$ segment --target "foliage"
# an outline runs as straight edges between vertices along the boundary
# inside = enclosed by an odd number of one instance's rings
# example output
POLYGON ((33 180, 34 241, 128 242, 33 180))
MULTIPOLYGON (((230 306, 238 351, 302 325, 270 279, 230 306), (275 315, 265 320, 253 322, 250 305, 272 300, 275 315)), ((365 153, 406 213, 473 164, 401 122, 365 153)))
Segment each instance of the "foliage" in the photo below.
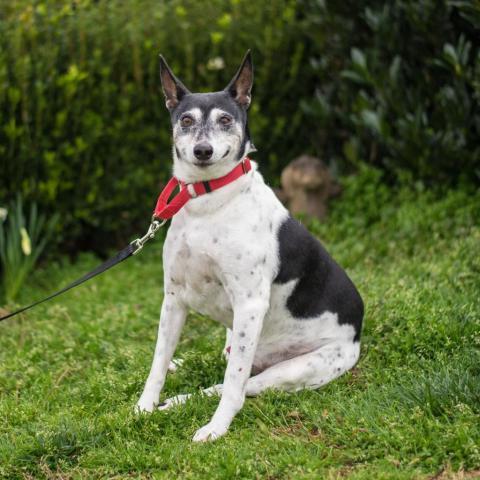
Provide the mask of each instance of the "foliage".
MULTIPOLYGON (((174 70, 192 90, 223 89, 233 75, 247 48, 253 48, 256 62, 261 67, 256 70, 256 100, 251 109, 251 124, 255 126, 254 137, 262 147, 272 171, 278 171, 278 156, 284 150, 294 153, 285 134, 286 121, 285 106, 305 55, 300 24, 296 22, 299 8, 294 0, 275 0, 261 6, 245 0, 226 3, 220 0, 210 2, 138 0, 132 2, 84 0, 80 2, 49 1, 2 3, 4 21, 0 23, 0 102, 0 144, 1 172, 0 197, 11 196, 21 190, 28 199, 33 198, 44 208, 60 212, 66 241, 76 241, 72 247, 102 249, 113 245, 135 231, 144 228, 162 181, 166 181, 171 169, 170 121, 160 89, 158 54, 163 53, 174 70), (277 52, 284 52, 284 61, 278 61, 277 52)), ((306 143, 302 141, 301 112, 297 109, 288 122, 288 129, 297 133, 299 141, 295 152, 300 152, 306 143)))
POLYGON ((22 197, 18 195, 16 201, 11 204, 7 218, 5 222, 0 220, 0 270, 2 277, 1 289, 6 302, 10 303, 15 299, 27 278, 34 268, 50 239, 59 217, 55 214, 47 221, 45 215, 38 215, 36 204, 32 204, 30 210, 28 218, 24 216, 22 197))
MULTIPOLYGON (((480 342, 480 250, 480 192, 449 189, 440 200, 419 187, 386 190, 377 171, 370 168, 346 183, 344 197, 335 204, 329 221, 313 226, 337 261, 347 268, 367 303, 361 358, 354 370, 320 390, 285 394, 270 391, 254 399, 248 399, 225 438, 208 445, 190 444, 192 434, 213 415, 218 399, 197 397, 175 410, 136 417, 132 411, 147 375, 154 348, 160 302, 161 242, 153 243, 142 253, 109 273, 20 318, 0 323, 0 437, 0 476, 7 478, 197 478, 360 479, 427 479, 448 472, 466 471, 465 478, 480 465, 480 342), (375 198, 382 199, 385 207, 375 214, 375 198)), ((177 354, 185 361, 177 373, 168 376, 164 396, 193 392, 221 381, 225 366, 220 356, 225 330, 202 316, 190 314, 177 354)), ((35 288, 20 292, 21 299, 37 298, 78 276, 98 263, 92 255, 82 255, 77 264, 55 263, 35 274, 35 288)))
POLYGON ((315 45, 312 66, 320 79, 314 101, 303 99, 304 110, 319 123, 311 136, 320 149, 342 166, 366 161, 387 171, 389 179, 396 177, 418 180, 444 185, 460 182, 480 182, 480 146, 478 139, 480 132, 480 2, 423 0, 416 2, 405 0, 389 2, 363 0, 359 2, 318 2, 309 16, 308 31, 323 33, 310 35, 315 45))
POLYGON ((478 3, 456 0, 386 1, 276 0, 262 2, 214 0, 210 2, 138 0, 80 0, 21 0, 0 4, 0 196, 5 202, 21 191, 27 201, 36 201, 43 212, 60 212, 64 246, 70 250, 91 248, 100 251, 124 241, 130 234, 144 228, 161 183, 167 179, 170 169, 170 124, 158 83, 158 54, 162 52, 185 83, 194 90, 219 89, 227 84, 246 49, 252 47, 256 66, 256 77, 250 124, 262 169, 271 183, 278 183, 280 170, 298 154, 311 151, 342 173, 358 170, 363 162, 382 168, 385 180, 420 181, 442 185, 480 182, 480 109, 479 54, 480 8, 478 3))

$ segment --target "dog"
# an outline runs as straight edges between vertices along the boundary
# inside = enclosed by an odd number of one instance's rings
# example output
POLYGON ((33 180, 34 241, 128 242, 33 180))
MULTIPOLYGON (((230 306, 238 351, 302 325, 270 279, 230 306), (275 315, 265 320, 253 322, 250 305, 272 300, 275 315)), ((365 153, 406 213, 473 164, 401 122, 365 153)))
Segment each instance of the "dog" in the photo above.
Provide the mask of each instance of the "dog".
MULTIPOLYGON (((190 395, 177 395, 160 404, 159 399, 169 366, 189 309, 197 310, 227 327, 226 353, 229 357, 223 383, 202 391, 207 395, 220 395, 220 401, 211 421, 196 432, 192 441, 215 440, 226 433, 234 417, 243 406, 246 396, 256 396, 268 389, 294 392, 303 389, 316 389, 335 379, 354 366, 358 360, 364 308, 362 299, 349 277, 312 235, 291 216, 262 178, 255 162, 252 169, 228 185, 189 201, 172 220, 163 247, 164 291, 157 341, 151 370, 135 410, 143 412, 165 409, 185 402, 190 395)), ((218 178, 227 174, 255 150, 248 128, 247 110, 251 102, 253 66, 249 50, 234 77, 224 90, 211 93, 191 93, 172 72, 165 59, 161 57, 160 78, 173 129, 173 173, 184 185, 218 178)))

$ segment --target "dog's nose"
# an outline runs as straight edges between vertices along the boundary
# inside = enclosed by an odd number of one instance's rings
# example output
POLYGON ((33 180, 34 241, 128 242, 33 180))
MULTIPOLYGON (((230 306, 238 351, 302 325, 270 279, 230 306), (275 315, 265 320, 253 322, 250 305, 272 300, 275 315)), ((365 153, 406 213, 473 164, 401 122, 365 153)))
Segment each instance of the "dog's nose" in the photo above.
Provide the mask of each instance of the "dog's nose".
POLYGON ((213 153, 213 148, 209 143, 205 142, 202 142, 195 145, 193 152, 196 158, 203 161, 206 160, 210 159, 213 153))

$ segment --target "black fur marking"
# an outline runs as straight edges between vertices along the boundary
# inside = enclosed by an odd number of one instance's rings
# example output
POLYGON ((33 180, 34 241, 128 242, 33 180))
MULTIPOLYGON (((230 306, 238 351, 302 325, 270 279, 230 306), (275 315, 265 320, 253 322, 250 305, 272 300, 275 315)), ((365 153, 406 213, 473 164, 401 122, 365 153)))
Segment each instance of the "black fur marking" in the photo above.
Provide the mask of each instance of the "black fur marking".
POLYGON ((294 317, 301 319, 318 316, 327 311, 338 314, 339 323, 352 325, 356 331, 354 341, 358 341, 360 337, 364 310, 363 302, 357 290, 345 272, 331 257, 320 243, 297 221, 289 216, 280 227, 277 233, 279 245, 280 268, 274 282, 282 284, 294 279, 299 279, 291 295, 287 300, 287 308, 294 317))
POLYGON ((237 161, 240 161, 243 157, 247 143, 247 142, 249 139, 248 134, 248 130, 246 130, 243 135, 242 142, 239 148, 237 156, 237 161))
MULTIPOLYGON (((221 109, 231 115, 233 119, 241 125, 244 132, 237 159, 240 160, 243 156, 247 142, 252 143, 247 121, 247 113, 246 109, 239 106, 228 92, 224 91, 209 93, 189 93, 185 95, 175 108, 171 110, 171 118, 172 126, 175 125, 183 113, 194 108, 199 108, 204 119, 208 118, 210 113, 213 108, 221 109)), ((189 127, 188 131, 196 127, 189 127)), ((208 133, 203 130, 203 134, 208 133)))
POLYGON ((203 114, 203 118, 208 118, 210 113, 213 108, 221 109, 231 115, 236 121, 241 123, 245 130, 247 115, 245 109, 241 108, 231 97, 228 93, 221 91, 223 92, 205 93, 193 93, 185 95, 180 103, 172 110, 171 114, 172 124, 175 124, 185 112, 195 108, 199 108, 203 114))

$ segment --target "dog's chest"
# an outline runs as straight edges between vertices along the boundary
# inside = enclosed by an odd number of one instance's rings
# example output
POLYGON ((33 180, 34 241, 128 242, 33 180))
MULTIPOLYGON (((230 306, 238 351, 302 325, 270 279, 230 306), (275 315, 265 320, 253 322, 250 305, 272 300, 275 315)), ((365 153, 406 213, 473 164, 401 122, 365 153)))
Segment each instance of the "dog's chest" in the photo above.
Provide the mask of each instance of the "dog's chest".
POLYGON ((224 288, 224 264, 228 259, 228 249, 225 253, 227 241, 224 231, 217 225, 201 225, 194 221, 190 221, 188 226, 172 230, 169 234, 169 238, 165 246, 165 282, 180 298, 183 303, 193 309, 203 314, 208 315, 227 326, 231 326, 233 314, 231 305, 231 301, 224 288))
POLYGON ((206 315, 230 327, 233 316, 232 306, 234 297, 239 295, 252 296, 258 282, 263 278, 273 278, 273 273, 278 264, 276 238, 275 233, 286 212, 259 176, 252 179, 244 177, 244 186, 238 183, 240 191, 234 198, 214 210, 210 209, 212 202, 221 201, 215 192, 205 198, 195 199, 191 206, 197 210, 188 210, 178 215, 171 224, 164 247, 164 263, 165 287, 174 289, 185 305, 206 315))

